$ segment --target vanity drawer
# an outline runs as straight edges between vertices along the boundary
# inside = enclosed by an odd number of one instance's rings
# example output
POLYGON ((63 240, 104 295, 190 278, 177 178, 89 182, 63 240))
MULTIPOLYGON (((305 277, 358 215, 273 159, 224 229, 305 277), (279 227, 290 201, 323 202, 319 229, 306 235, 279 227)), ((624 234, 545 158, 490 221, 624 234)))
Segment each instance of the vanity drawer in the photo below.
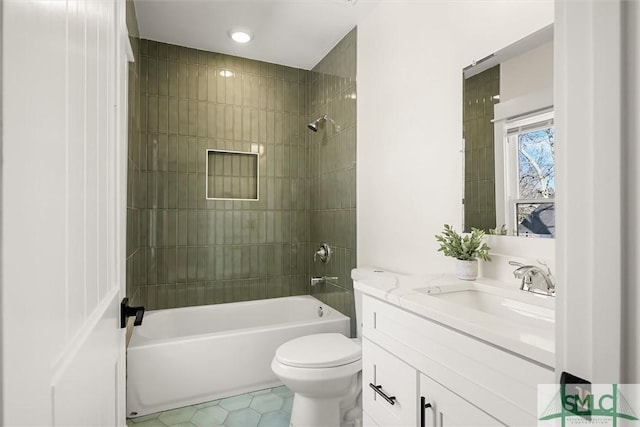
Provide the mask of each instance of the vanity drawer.
POLYGON ((416 426, 417 420, 417 402, 416 398, 417 386, 417 371, 413 368, 366 339, 363 339, 363 388, 362 395, 364 412, 370 416, 372 421, 378 425, 387 427, 396 426, 416 426), (386 401, 381 392, 392 398, 392 402, 386 401), (375 391, 370 384, 380 387, 380 393, 375 391))

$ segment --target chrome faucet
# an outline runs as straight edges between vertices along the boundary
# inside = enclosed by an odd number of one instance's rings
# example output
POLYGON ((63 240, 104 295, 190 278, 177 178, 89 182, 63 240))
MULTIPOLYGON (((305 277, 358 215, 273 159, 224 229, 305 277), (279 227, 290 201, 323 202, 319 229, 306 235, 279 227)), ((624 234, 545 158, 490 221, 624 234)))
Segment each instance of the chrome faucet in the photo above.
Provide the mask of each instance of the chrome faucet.
POLYGON ((545 267, 546 271, 540 267, 533 265, 527 265, 514 261, 509 261, 510 265, 519 267, 513 272, 515 278, 522 279, 520 290, 537 293, 541 293, 550 296, 555 296, 555 282, 550 269, 547 265, 539 261, 540 264, 545 267))
POLYGON ((321 245, 315 253, 314 251, 313 259, 315 263, 317 258, 318 257, 322 263, 327 263, 330 261, 332 253, 331 249, 327 243, 322 243, 321 245))
POLYGON ((315 286, 321 283, 325 283, 328 281, 337 281, 338 277, 317 276, 316 276, 312 277, 311 278, 311 286, 315 286))

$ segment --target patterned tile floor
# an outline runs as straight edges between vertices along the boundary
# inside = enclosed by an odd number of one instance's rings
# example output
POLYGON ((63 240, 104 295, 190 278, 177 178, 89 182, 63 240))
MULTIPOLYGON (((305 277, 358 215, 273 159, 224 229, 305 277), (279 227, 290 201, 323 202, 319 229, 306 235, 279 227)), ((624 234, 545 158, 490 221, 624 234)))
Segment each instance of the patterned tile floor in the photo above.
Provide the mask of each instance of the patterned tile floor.
POLYGON ((289 425, 294 393, 284 386, 263 390, 205 403, 161 412, 139 417, 127 419, 128 427, 288 427, 289 425))

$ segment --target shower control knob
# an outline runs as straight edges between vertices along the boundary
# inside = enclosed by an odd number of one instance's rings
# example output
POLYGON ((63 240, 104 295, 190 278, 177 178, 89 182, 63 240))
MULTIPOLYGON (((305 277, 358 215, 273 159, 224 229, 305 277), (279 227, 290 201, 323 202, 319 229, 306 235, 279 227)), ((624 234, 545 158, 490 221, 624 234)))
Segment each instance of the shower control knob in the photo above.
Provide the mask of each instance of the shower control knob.
POLYGON ((322 243, 320 247, 314 254, 314 263, 316 260, 316 258, 319 258, 322 263, 327 263, 330 261, 331 255, 331 250, 327 243, 322 243))

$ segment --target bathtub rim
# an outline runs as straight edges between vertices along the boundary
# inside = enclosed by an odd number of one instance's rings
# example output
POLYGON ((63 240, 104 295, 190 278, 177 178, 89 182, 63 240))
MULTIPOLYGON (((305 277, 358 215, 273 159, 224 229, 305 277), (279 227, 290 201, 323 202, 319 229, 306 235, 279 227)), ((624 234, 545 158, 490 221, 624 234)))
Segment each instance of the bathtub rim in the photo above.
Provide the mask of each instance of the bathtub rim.
POLYGON ((153 339, 147 339, 142 343, 138 344, 136 338, 141 339, 137 337, 135 327, 127 350, 133 350, 168 345, 178 342, 194 342, 207 339, 218 336, 234 336, 246 334, 258 330, 262 330, 269 331, 279 329, 282 325, 295 326, 303 326, 319 322, 335 322, 350 318, 329 305, 310 295, 298 295, 296 296, 291 296, 236 302, 182 307, 154 310, 150 310, 148 314, 177 310, 186 312, 193 311, 207 307, 213 307, 223 305, 256 305, 270 300, 279 299, 295 299, 302 298, 308 300, 315 300, 324 308, 329 308, 330 312, 323 315, 322 320, 318 317, 295 321, 282 322, 266 326, 256 325, 251 327, 199 334, 183 335, 176 337, 153 339))

